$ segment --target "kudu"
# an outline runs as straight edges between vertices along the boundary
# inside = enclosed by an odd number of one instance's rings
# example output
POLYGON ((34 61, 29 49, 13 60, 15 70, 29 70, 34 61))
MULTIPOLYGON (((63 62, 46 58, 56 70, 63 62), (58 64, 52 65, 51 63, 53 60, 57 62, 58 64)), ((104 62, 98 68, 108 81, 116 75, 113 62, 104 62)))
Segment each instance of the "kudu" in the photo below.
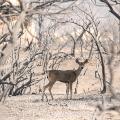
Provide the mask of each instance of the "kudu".
POLYGON ((43 100, 45 93, 46 88, 48 88, 50 94, 52 99, 53 99, 53 96, 51 90, 56 81, 60 81, 61 82, 66 83, 66 90, 67 98, 68 100, 69 89, 70 91, 70 99, 72 99, 72 87, 73 81, 74 83, 81 72, 84 67, 84 66, 88 61, 88 59, 87 59, 83 62, 79 62, 78 58, 77 60, 76 58, 76 62, 79 66, 78 69, 74 70, 64 70, 66 71, 60 70, 51 70, 47 71, 47 77, 49 81, 49 83, 43 87, 43 89, 42 100, 43 100))

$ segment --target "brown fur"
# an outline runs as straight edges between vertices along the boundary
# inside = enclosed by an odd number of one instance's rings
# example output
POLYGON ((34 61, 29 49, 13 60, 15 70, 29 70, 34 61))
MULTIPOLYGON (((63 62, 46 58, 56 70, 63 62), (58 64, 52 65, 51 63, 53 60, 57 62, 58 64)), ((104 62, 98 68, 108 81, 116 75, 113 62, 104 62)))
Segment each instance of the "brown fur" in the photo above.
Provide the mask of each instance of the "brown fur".
POLYGON ((67 98, 68 100, 69 89, 70 91, 70 99, 72 99, 72 87, 73 81, 74 83, 84 67, 84 65, 88 62, 87 58, 84 62, 79 62, 77 58, 76 61, 76 62, 79 66, 78 69, 74 70, 64 70, 66 71, 60 70, 51 70, 47 71, 47 75, 49 82, 48 84, 44 86, 43 90, 42 101, 45 93, 45 91, 47 87, 49 91, 52 99, 53 99, 53 96, 51 90, 56 81, 60 81, 61 82, 66 83, 67 87, 66 90, 67 98))

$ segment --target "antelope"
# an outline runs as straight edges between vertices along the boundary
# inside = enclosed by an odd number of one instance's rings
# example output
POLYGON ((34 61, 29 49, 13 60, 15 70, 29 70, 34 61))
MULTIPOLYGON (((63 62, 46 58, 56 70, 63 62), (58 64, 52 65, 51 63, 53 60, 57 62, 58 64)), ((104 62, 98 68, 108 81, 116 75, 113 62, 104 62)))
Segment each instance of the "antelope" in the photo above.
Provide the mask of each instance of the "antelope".
POLYGON ((51 98, 53 101, 53 96, 51 91, 53 86, 54 85, 56 81, 60 81, 61 82, 66 83, 66 90, 67 98, 68 100, 69 89, 70 91, 70 99, 72 99, 72 87, 73 81, 74 83, 81 72, 84 67, 84 66, 88 61, 88 59, 87 59, 83 62, 79 62, 78 58, 75 60, 78 65, 79 65, 78 69, 74 70, 64 70, 66 71, 60 70, 50 70, 46 71, 47 75, 47 76, 49 83, 43 87, 42 100, 42 102, 45 94, 45 90, 48 88, 51 98))

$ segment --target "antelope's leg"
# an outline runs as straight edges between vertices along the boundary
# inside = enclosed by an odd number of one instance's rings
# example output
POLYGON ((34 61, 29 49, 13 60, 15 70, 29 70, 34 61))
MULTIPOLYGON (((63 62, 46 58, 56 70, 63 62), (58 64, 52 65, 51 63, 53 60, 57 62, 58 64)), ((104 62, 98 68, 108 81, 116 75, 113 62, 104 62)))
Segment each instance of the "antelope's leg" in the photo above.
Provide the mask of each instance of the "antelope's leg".
POLYGON ((69 83, 70 89, 70 99, 72 99, 72 83, 69 83))
POLYGON ((52 94, 51 90, 55 82, 51 82, 48 89, 51 96, 52 101, 54 99, 52 94))
POLYGON ((69 83, 66 83, 66 96, 67 98, 65 99, 68 99, 69 91, 69 83))
POLYGON ((42 101, 43 101, 45 93, 45 90, 50 86, 51 82, 48 83, 48 84, 43 87, 42 97, 42 101))

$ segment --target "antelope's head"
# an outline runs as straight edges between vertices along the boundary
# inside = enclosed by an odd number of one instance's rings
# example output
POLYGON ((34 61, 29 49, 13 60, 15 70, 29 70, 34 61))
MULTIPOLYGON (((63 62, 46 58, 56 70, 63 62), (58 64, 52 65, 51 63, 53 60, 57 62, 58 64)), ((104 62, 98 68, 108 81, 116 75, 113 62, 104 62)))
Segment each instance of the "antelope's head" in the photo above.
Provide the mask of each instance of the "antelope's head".
POLYGON ((88 64, 88 59, 87 59, 83 62, 79 62, 78 58, 75 60, 78 65, 79 63, 79 66, 82 70, 87 62, 88 64))

